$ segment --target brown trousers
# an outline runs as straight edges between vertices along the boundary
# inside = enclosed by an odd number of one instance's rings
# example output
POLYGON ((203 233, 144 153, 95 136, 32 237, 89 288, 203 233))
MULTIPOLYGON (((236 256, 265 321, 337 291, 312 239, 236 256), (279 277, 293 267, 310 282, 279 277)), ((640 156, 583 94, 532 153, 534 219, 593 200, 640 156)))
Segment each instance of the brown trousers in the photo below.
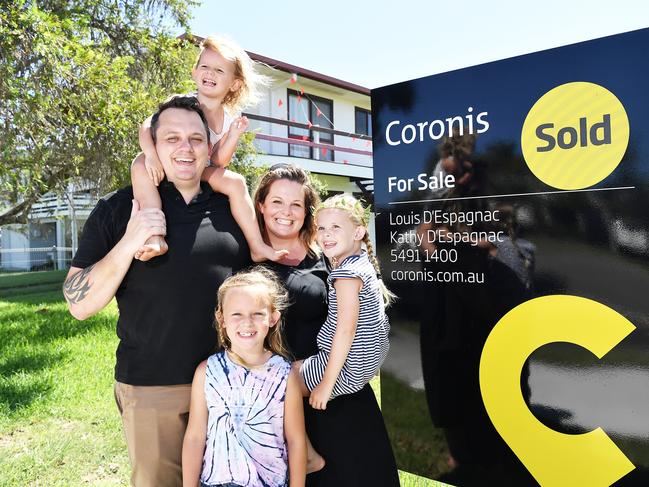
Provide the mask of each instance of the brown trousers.
POLYGON ((116 402, 121 416, 132 469, 131 482, 134 487, 182 487, 182 443, 188 420, 191 384, 167 386, 133 386, 116 381, 114 389, 116 402))

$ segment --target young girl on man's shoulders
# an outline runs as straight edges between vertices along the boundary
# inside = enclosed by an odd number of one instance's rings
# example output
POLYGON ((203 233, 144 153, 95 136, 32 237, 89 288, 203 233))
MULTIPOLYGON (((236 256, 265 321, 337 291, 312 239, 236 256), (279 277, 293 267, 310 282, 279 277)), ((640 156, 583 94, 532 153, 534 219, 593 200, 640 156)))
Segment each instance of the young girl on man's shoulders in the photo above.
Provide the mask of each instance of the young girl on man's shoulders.
MULTIPOLYGON (((249 126, 247 117, 238 115, 244 107, 255 104, 260 99, 260 89, 266 82, 266 78, 255 71, 253 62, 243 49, 227 37, 212 35, 203 40, 192 73, 192 78, 196 85, 196 96, 208 122, 210 142, 212 146, 210 160, 204 162, 210 166, 204 170, 202 179, 208 182, 214 191, 222 193, 228 196, 232 213, 243 233, 250 247, 253 260, 278 260, 287 252, 274 250, 263 241, 256 221, 253 207, 244 177, 226 168, 235 152, 239 139, 249 126)), ((131 168, 134 197, 139 203, 141 208, 161 208, 161 201, 156 187, 165 176, 150 132, 150 118, 140 127, 139 138, 142 153, 134 161, 131 168)), ((154 236, 144 245, 147 250, 137 255, 140 260, 146 261, 167 251, 167 244, 162 236, 154 236)))

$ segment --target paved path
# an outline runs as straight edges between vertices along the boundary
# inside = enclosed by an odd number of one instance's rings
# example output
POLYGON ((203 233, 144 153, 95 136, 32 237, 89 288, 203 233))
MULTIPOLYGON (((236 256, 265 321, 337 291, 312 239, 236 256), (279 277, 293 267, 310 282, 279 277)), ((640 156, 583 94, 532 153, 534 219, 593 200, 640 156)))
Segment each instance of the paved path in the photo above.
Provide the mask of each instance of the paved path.
POLYGON ((401 381, 418 390, 424 390, 424 384, 421 366, 419 336, 400 327, 393 326, 391 330, 390 339, 390 351, 383 365, 382 369, 401 381))

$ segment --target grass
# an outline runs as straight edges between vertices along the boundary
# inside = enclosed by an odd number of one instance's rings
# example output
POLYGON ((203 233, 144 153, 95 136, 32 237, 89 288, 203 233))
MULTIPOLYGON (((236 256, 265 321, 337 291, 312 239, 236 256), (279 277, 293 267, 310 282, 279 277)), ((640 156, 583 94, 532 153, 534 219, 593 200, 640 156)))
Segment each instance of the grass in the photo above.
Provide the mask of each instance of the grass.
POLYGON ((30 272, 20 273, 0 274, 0 300, 12 296, 18 296, 58 290, 67 273, 64 269, 60 271, 30 272))
POLYGON ((59 287, 67 273, 66 269, 57 271, 27 272, 0 274, 0 289, 4 289, 12 287, 26 287, 34 285, 51 284, 55 284, 59 287))
MULTIPOLYGON (((114 303, 93 318, 80 322, 69 315, 60 289, 65 271, 43 272, 0 275, 0 486, 29 485, 50 486, 89 485, 106 486, 128 484, 130 469, 120 421, 113 397, 113 378, 114 356, 117 340, 115 333, 117 310, 114 303)), ((400 471, 401 485, 407 487, 439 486, 443 484, 400 471)), ((420 444, 413 453, 417 458, 418 465, 429 452, 420 444)), ((373 384, 376 392, 381 387, 398 387, 387 377, 380 386, 376 380, 373 384)), ((395 441, 401 441, 399 433, 389 432, 395 441)))
POLYGON ((80 323, 69 315, 60 290, 64 272, 0 275, 0 485, 127 485, 129 476, 128 459, 112 394, 114 351, 116 346, 115 325, 116 309, 113 305, 92 319, 80 323))
MULTIPOLYGON (((445 462, 448 457, 448 451, 442 431, 433 427, 428 413, 428 409, 423 391, 413 389, 387 373, 381 373, 381 388, 384 394, 383 405, 383 412, 398 466, 406 471, 432 478, 437 478, 450 469, 445 462)), ((445 485, 428 480, 429 484, 421 483, 415 485, 445 485)))

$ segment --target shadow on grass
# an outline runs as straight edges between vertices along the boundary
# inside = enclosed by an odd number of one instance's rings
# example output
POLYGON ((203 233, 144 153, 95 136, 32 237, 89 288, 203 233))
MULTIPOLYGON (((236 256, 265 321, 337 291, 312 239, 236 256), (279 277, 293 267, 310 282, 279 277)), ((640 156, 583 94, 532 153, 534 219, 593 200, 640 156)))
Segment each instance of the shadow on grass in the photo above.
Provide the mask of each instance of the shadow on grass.
POLYGON ((16 355, 0 362, 0 376, 7 378, 15 374, 28 375, 43 369, 51 367, 62 360, 66 355, 63 351, 43 350, 30 350, 29 353, 22 355, 16 355))
POLYGON ((8 288, 0 288, 0 300, 9 301, 14 299, 23 300, 30 296, 36 296, 50 294, 56 294, 58 291, 58 295, 62 298, 61 286, 57 283, 43 283, 45 284, 32 285, 28 287, 8 288))
POLYGON ((0 357, 4 358, 5 354, 18 345, 45 345, 61 339, 65 339, 88 333, 97 329, 107 326, 107 319, 100 315, 84 321, 79 321, 70 315, 65 305, 60 299, 40 300, 34 302, 29 300, 21 300, 16 298, 11 300, 12 305, 4 309, 0 309, 0 357))
POLYGON ((53 386, 53 377, 47 372, 58 366, 71 352, 60 342, 101 329, 114 326, 113 320, 101 315, 81 322, 72 317, 68 312, 60 290, 44 293, 40 292, 0 299, 3 306, 0 307, 0 413, 14 414, 31 405, 34 401, 46 398, 53 386))
POLYGON ((37 400, 41 399, 49 393, 53 386, 50 379, 45 377, 31 377, 28 382, 15 382, 10 379, 0 382, 0 411, 8 416, 14 414, 27 407, 37 400))
POLYGON ((425 395, 423 391, 413 389, 384 371, 381 371, 381 402, 382 410, 399 469, 435 480, 450 469, 447 464, 448 449, 442 430, 434 428, 429 418, 425 395))
POLYGON ((0 273, 0 293, 2 290, 11 289, 26 288, 31 286, 48 284, 52 284, 60 288, 67 274, 68 270, 60 270, 56 271, 49 271, 27 272, 14 273, 4 274, 0 273))
POLYGON ((45 303, 43 304, 64 302, 61 286, 59 283, 53 284, 49 283, 41 286, 34 286, 18 288, 6 289, 0 290, 0 301, 11 303, 19 303, 32 304, 45 303))

